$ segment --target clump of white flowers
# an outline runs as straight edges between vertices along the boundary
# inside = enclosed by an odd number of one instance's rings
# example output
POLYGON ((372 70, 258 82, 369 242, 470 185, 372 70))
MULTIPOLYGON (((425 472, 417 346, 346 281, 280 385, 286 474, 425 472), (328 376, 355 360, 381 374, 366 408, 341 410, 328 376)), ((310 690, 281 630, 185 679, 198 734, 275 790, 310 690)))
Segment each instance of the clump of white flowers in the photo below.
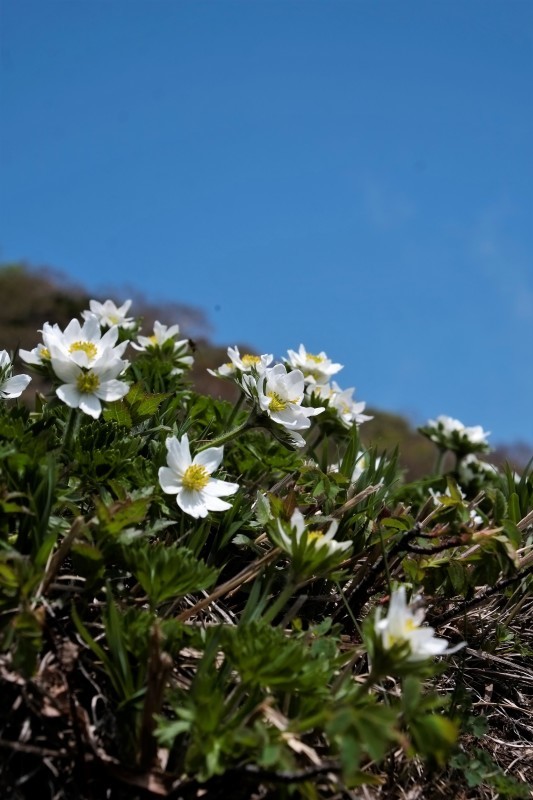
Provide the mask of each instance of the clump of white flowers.
POLYGON ((453 485, 453 492, 449 484, 444 493, 439 493, 430 488, 429 491, 431 498, 437 507, 443 507, 460 506, 468 511, 468 516, 470 521, 477 526, 482 524, 483 520, 482 516, 478 514, 474 508, 470 508, 465 504, 466 496, 460 486, 453 485))
POLYGON ((429 420, 425 426, 419 430, 442 450, 451 450, 461 456, 471 453, 489 451, 487 437, 491 434, 483 430, 482 426, 478 425, 469 427, 465 426, 461 421, 446 415, 441 415, 435 420, 429 420))
POLYGON ((310 428, 311 424, 310 418, 324 411, 322 407, 307 407, 302 405, 305 395, 304 377, 300 370, 294 370, 288 373, 284 364, 277 364, 273 367, 267 368, 260 374, 243 375, 242 386, 248 396, 256 401, 260 410, 268 416, 271 420, 284 428, 289 433, 291 441, 298 447, 304 446, 305 441, 299 432, 310 428))
POLYGON ((168 352, 174 365, 171 374, 176 375, 182 374, 184 371, 192 366, 194 359, 190 351, 190 344, 188 339, 180 339, 176 338, 180 335, 180 328, 178 324, 167 326, 157 321, 154 322, 153 333, 149 336, 139 335, 136 341, 130 343, 135 350, 143 353, 168 352))
POLYGON ((262 374, 266 368, 270 365, 273 360, 273 354, 265 354, 260 356, 248 353, 240 354, 239 347, 227 347, 228 356, 230 360, 214 370, 208 369, 208 373, 216 377, 227 378, 235 378, 237 381, 243 373, 262 374))
POLYGON ((161 487, 165 493, 175 494, 178 506, 187 514, 195 518, 205 518, 209 511, 224 511, 232 506, 219 498, 235 494, 239 488, 238 484, 213 478, 212 473, 219 469, 223 456, 223 447, 211 447, 199 452, 192 458, 187 434, 183 434, 180 440, 175 435, 166 439, 167 457, 167 466, 160 468, 158 474, 161 487))
POLYGON ((276 524, 271 525, 269 533, 274 543, 290 556, 293 570, 300 579, 313 574, 319 574, 333 568, 346 559, 352 548, 352 541, 338 541, 334 538, 338 528, 338 524, 336 520, 331 521, 328 528, 325 532, 319 528, 317 520, 307 521, 299 509, 295 509, 289 521, 276 520, 276 524))
POLYGON ((355 402, 352 396, 355 390, 354 388, 342 390, 334 380, 331 384, 319 385, 310 385, 307 390, 322 401, 326 401, 329 408, 332 408, 337 414, 340 420, 348 427, 354 425, 359 425, 364 422, 373 419, 373 417, 362 413, 366 406, 365 401, 355 402))
POLYGON ((12 376, 13 367, 11 358, 5 349, 0 352, 0 397, 3 399, 14 399, 20 396, 31 380, 30 376, 24 374, 12 376))
POLYGON ((298 369, 302 372, 305 382, 310 384, 323 385, 327 383, 331 377, 344 367, 339 363, 333 363, 322 350, 319 354, 308 353, 301 343, 298 352, 288 349, 288 358, 284 361, 293 369, 298 369))
POLYGON ((131 329, 135 327, 135 321, 133 317, 127 317, 127 313, 132 303, 131 299, 125 301, 119 308, 112 300, 108 299, 104 303, 94 300, 90 300, 90 309, 82 312, 83 319, 87 319, 91 315, 95 315, 101 327, 110 327, 115 326, 126 329, 131 329))
POLYGON ((433 627, 422 625, 425 616, 425 612, 418 603, 408 604, 406 598, 406 591, 405 586, 401 586, 391 592, 387 616, 381 619, 381 609, 377 609, 374 626, 383 648, 387 651, 398 645, 407 645, 408 649, 407 661, 420 661, 431 657, 453 653, 465 646, 464 642, 449 648, 447 639, 436 637, 433 627))

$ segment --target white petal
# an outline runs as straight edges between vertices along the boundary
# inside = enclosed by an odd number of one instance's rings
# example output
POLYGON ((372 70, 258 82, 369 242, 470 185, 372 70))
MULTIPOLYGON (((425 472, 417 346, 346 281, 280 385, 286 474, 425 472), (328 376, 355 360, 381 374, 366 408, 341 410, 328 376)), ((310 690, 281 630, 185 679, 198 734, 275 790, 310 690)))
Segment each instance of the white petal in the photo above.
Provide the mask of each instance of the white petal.
POLYGON ((38 354, 38 350, 39 349, 35 348, 31 351, 26 350, 21 348, 18 352, 21 359, 28 364, 41 365, 42 361, 38 354))
POLYGON ((68 406, 72 408, 78 408, 81 396, 79 391, 74 384, 67 384, 60 386, 56 389, 56 393, 60 400, 68 406))
POLYGON ((223 446, 218 447, 212 447, 202 451, 194 456, 193 463, 196 464, 201 465, 205 467, 209 473, 213 473, 219 466, 223 457, 223 446))
POLYGON ((206 517, 208 510, 204 500, 200 492, 196 491, 186 490, 185 489, 177 495, 177 504, 184 512, 194 517, 195 518, 206 517))
POLYGON ((95 390, 94 394, 99 398, 105 401, 110 402, 118 400, 125 396, 128 392, 130 387, 127 383, 116 380, 110 380, 100 384, 100 386, 95 390))
POLYGON ((52 368, 57 376, 66 383, 74 383, 81 373, 80 367, 73 361, 52 356, 52 368))
POLYGON ((209 511, 224 511, 231 508, 231 504, 230 504, 225 501, 221 500, 217 497, 209 496, 205 496, 205 489, 204 491, 204 499, 206 507, 209 511))
POLYGON ((229 496, 236 493, 239 488, 238 484, 228 482, 212 478, 202 491, 206 495, 213 497, 229 496))
POLYGON ((93 394, 81 394, 80 397, 79 406, 80 410, 96 419, 101 415, 101 404, 99 399, 93 394))
POLYGON ((158 472, 159 482, 164 492, 171 494, 177 494, 182 488, 181 481, 178 481, 177 477, 174 471, 173 471, 167 467, 161 467, 158 472))
POLYGON ((166 438, 166 445, 168 453, 167 458, 167 464, 181 476, 192 463, 187 434, 184 434, 180 442, 175 436, 166 438))
POLYGON ((16 398, 20 396, 31 380, 31 377, 24 375, 17 375, 3 382, 0 386, 0 391, 3 397, 10 399, 16 398))

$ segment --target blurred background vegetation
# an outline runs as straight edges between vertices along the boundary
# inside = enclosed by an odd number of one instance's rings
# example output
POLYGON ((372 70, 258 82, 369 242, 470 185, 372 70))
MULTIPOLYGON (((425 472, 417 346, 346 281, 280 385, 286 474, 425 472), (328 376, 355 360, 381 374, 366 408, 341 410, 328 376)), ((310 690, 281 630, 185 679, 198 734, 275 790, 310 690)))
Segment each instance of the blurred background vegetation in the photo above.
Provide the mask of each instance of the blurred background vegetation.
MULTIPOLYGON (((62 272, 46 267, 36 267, 21 263, 0 264, 0 348, 15 354, 19 348, 32 349, 40 340, 39 332, 44 322, 56 323, 62 328, 89 305, 90 295, 84 287, 74 284, 62 272)), ((195 360, 190 379, 197 391, 231 401, 235 400, 238 392, 235 386, 210 375, 206 368, 214 368, 227 361, 227 347, 212 344, 210 323, 204 312, 200 309, 177 303, 150 304, 139 292, 129 291, 120 293, 116 290, 95 299, 104 300, 109 297, 120 304, 129 296, 133 300, 132 313, 143 320, 143 332, 150 332, 156 319, 168 325, 179 323, 182 334, 193 341, 195 360)), ((362 443, 375 445, 379 451, 399 448, 401 465, 405 471, 406 479, 413 480, 431 472, 435 461, 435 446, 418 432, 410 420, 393 412, 369 407, 364 411, 374 415, 374 419, 361 426, 362 443)), ((519 472, 531 458, 533 449, 530 443, 515 442, 496 445, 487 460, 499 466, 507 462, 519 472)), ((34 375, 31 386, 34 391, 47 392, 48 388, 40 377, 34 375)), ((239 342, 240 352, 255 352, 247 345, 239 342)), ((28 403, 33 403, 33 395, 29 390, 26 394, 28 403)), ((288 347, 300 344, 291 342, 288 347)))

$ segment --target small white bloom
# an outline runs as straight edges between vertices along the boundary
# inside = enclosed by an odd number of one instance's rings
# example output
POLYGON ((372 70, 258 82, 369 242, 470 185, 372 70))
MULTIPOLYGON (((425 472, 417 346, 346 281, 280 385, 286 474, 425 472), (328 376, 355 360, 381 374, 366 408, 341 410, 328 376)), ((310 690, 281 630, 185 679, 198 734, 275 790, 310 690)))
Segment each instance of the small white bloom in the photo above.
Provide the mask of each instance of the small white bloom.
POLYGON ((126 316, 132 302, 131 300, 127 300, 118 308, 115 303, 109 299, 102 303, 92 299, 90 302, 90 311, 84 311, 82 315, 84 319, 88 319, 90 314, 94 314, 97 318, 100 325, 108 327, 117 326, 126 329, 132 329, 135 325, 134 318, 126 316))
POLYGON ((322 400, 327 401, 329 407, 334 409, 343 423, 350 428, 354 424, 359 425, 364 422, 371 420, 373 417, 362 413, 366 406, 366 402, 362 401, 356 403, 353 399, 354 387, 342 390, 334 380, 331 384, 315 385, 309 386, 308 392, 316 395, 322 400))
POLYGON ((243 387, 251 395, 257 393, 257 398, 260 408, 275 422, 282 426, 290 432, 294 442, 298 447, 305 444, 303 437, 297 431, 308 429, 311 425, 310 418, 324 411, 324 408, 304 407, 300 404, 304 398, 304 379, 301 370, 294 370, 288 373, 284 364, 279 364, 267 369, 256 379, 251 376, 243 376, 243 387))
POLYGON ((20 396, 31 380, 30 376, 22 374, 16 376, 12 376, 12 371, 13 367, 9 355, 5 349, 0 352, 0 397, 3 399, 14 399, 20 396))
POLYGON ((120 359, 127 347, 128 341, 116 345, 119 332, 116 326, 112 327, 102 336, 97 318, 92 314, 88 314, 82 326, 77 319, 72 319, 63 332, 57 325, 51 326, 47 324, 43 327, 43 339, 45 350, 50 356, 52 360, 71 360, 80 367, 88 368, 103 357, 115 359, 120 359))
POLYGON ((435 420, 429 420, 423 432, 434 442, 439 446, 453 450, 470 446, 477 451, 489 449, 487 437, 491 434, 483 430, 482 426, 478 425, 469 427, 465 426, 462 422, 446 415, 441 415, 435 420))
POLYGON ((230 377, 236 375, 238 372, 243 373, 248 373, 263 374, 265 370, 273 360, 273 354, 264 354, 260 356, 247 353, 241 356, 238 347, 228 347, 227 351, 230 361, 222 365, 216 370, 206 370, 215 377, 230 377))
MULTIPOLYGON (((37 366, 41 366, 50 361, 51 353, 44 342, 39 344, 31 350, 20 349, 19 352, 20 357, 27 363, 37 366)), ((61 330, 57 324, 51 325, 47 321, 39 332, 43 334, 43 339, 50 334, 61 335, 61 330)))
POLYGON ((459 470, 462 480, 469 482, 473 481, 475 478, 486 477, 484 478, 499 476, 498 468, 494 465, 479 459, 474 453, 469 453, 459 462, 459 470))
MULTIPOLYGON (((436 493, 431 487, 429 490, 431 497, 436 505, 449 506, 447 500, 452 499, 452 497, 449 485, 443 494, 436 493)), ((470 519, 475 525, 479 525, 483 523, 483 518, 477 513, 475 509, 470 509, 469 513, 470 519)), ((466 500, 466 495, 463 491, 460 486, 456 486, 459 492, 462 500, 466 500)))
MULTIPOLYGON (((147 336, 138 335, 136 343, 132 341, 132 347, 139 351, 145 351, 150 348, 163 346, 167 341, 176 339, 180 332, 179 325, 166 326, 158 321, 154 321, 153 335, 147 336)), ((188 340, 174 341, 174 349, 178 349, 185 345, 188 345, 188 340)))
POLYGON ((387 616, 381 620, 379 608, 376 616, 375 629, 381 636, 383 647, 387 650, 398 644, 409 644, 408 661, 418 661, 434 656, 453 653, 465 646, 464 642, 450 648, 446 639, 434 637, 434 629, 429 626, 421 627, 425 614, 424 610, 407 604, 405 587, 401 586, 391 594, 387 616))
POLYGON ((168 466, 160 468, 158 474, 160 485, 164 492, 177 495, 177 504, 186 513, 195 518, 206 518, 208 511, 225 511, 232 506, 219 498, 235 494, 239 488, 238 484, 212 478, 211 474, 219 468, 223 455, 223 447, 212 447, 198 453, 192 459, 187 434, 184 434, 180 441, 176 436, 168 437, 166 441, 168 466))
POLYGON ((332 362, 322 350, 319 354, 308 353, 303 344, 300 344, 298 352, 292 350, 288 350, 288 354, 287 363, 294 369, 299 369, 302 373, 306 383, 315 384, 323 384, 328 382, 331 376, 343 368, 341 364, 332 362))
POLYGON ((72 408, 77 408, 96 419, 101 415, 101 401, 112 402, 120 399, 126 395, 129 390, 129 384, 116 379, 124 370, 128 366, 128 362, 105 355, 88 368, 83 368, 72 360, 52 356, 52 366, 55 373, 64 383, 56 389, 56 393, 60 400, 72 408))
POLYGON ((290 555, 297 555, 305 532, 307 536, 307 546, 314 551, 314 555, 319 555, 324 559, 337 555, 342 557, 350 550, 352 545, 350 541, 342 542, 336 541, 334 537, 338 527, 337 521, 333 520, 325 533, 316 528, 307 525, 304 517, 299 509, 295 509, 290 520, 290 534, 282 522, 278 519, 278 535, 275 541, 290 555))

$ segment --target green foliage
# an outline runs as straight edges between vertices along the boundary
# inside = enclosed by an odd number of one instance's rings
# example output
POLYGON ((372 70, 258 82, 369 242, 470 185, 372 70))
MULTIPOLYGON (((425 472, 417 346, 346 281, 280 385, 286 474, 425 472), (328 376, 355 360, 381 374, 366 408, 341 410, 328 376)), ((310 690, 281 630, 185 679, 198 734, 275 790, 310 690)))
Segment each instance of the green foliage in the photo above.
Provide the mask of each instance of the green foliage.
MULTIPOLYGON (((484 726, 473 718, 462 695, 473 652, 518 663, 532 654, 527 630, 517 629, 516 621, 530 597, 533 493, 532 471, 488 470, 471 461, 466 478, 461 460, 443 460, 444 472, 405 482, 397 451, 378 424, 374 446, 357 426, 348 427, 332 406, 311 420, 305 447, 298 449, 244 390, 233 404, 192 390, 186 375, 175 369, 173 339, 140 352, 119 378, 128 384, 121 399, 106 403, 98 418, 65 406, 53 392, 39 398, 31 411, 16 400, 0 403, 0 675, 10 703, 21 714, 1 719, 3 743, 35 735, 26 757, 61 728, 57 741, 47 746, 57 774, 77 775, 80 763, 96 763, 109 780, 110 800, 120 800, 133 785, 162 794, 171 786, 191 798, 198 788, 210 797, 229 795, 235 776, 242 778, 250 794, 333 798, 363 784, 379 786, 397 751, 407 760, 423 760, 431 771, 453 769, 470 788, 485 782, 502 796, 523 797, 519 784, 487 757, 484 726), (187 455, 173 455, 172 471, 167 440, 181 442, 186 432, 196 465, 191 477, 187 455), (400 585, 412 601, 392 619, 400 585), (454 645, 466 640, 470 648, 454 655, 441 646, 444 636, 454 645), (466 754, 459 746, 474 735, 480 746, 466 754), (423 622, 417 603, 423 604, 434 631, 423 622)), ((435 461, 436 447, 422 439, 435 461)), ((24 764, 40 775, 44 765, 24 764)))

